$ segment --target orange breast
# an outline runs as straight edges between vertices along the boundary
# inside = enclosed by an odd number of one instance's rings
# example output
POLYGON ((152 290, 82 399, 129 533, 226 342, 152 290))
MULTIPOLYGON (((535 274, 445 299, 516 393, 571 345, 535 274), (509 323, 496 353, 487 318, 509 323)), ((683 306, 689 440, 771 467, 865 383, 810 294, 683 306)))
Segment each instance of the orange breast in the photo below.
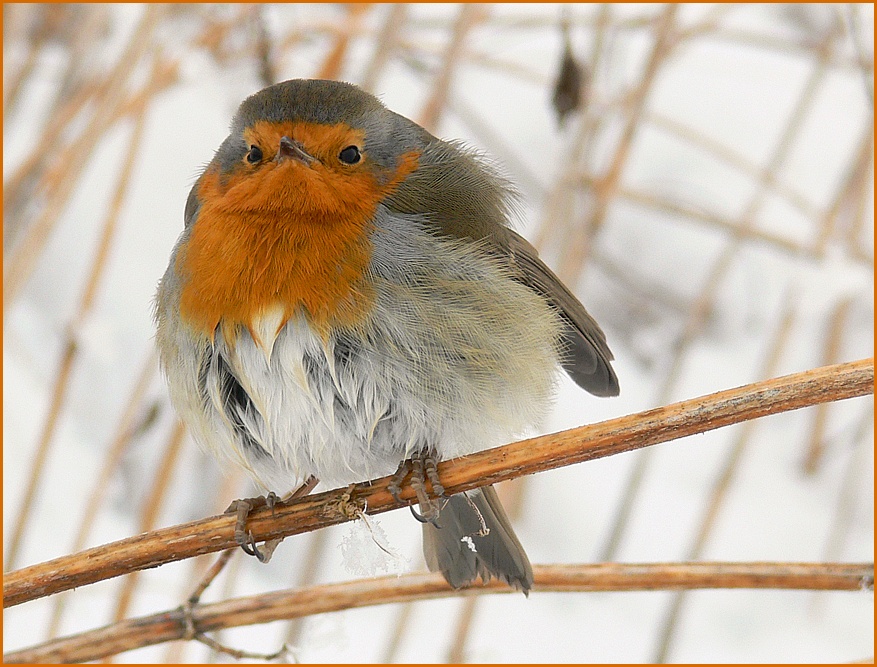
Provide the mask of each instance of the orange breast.
POLYGON ((243 171, 227 177, 221 176, 217 167, 211 167, 202 178, 197 192, 201 207, 187 243, 178 252, 176 267, 182 283, 180 314, 192 327, 210 337, 220 323, 225 334, 234 337, 241 326, 251 328, 260 315, 279 306, 285 314, 280 326, 301 308, 318 330, 356 322, 366 314, 371 303, 371 293, 363 278, 370 261, 371 249, 368 236, 378 204, 417 166, 417 154, 403 156, 394 175, 381 184, 370 170, 342 174, 321 165, 309 166, 292 159, 270 164, 258 172, 243 171))

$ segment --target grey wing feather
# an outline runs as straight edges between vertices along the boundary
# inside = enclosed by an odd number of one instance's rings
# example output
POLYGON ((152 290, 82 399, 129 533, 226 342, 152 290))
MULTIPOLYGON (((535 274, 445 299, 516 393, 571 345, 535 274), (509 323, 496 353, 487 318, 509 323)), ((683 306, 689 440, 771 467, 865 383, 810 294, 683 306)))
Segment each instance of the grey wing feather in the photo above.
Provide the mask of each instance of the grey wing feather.
POLYGON ((535 248, 522 237, 505 228, 502 241, 521 280, 548 300, 559 312, 563 321, 563 341, 565 348, 562 363, 563 368, 580 387, 597 396, 605 397, 619 395, 619 383, 610 363, 614 358, 606 342, 605 335, 599 326, 575 296, 539 257, 535 248))

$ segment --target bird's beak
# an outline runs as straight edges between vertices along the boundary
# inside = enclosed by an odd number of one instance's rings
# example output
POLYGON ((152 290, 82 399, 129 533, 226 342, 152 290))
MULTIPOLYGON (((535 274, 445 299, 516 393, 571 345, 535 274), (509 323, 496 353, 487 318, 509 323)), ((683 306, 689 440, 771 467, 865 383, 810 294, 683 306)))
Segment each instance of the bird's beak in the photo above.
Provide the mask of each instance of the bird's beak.
POLYGON ((288 137, 284 136, 280 140, 279 149, 275 160, 280 161, 289 158, 296 159, 308 165, 312 164, 316 159, 305 151, 301 143, 288 137))

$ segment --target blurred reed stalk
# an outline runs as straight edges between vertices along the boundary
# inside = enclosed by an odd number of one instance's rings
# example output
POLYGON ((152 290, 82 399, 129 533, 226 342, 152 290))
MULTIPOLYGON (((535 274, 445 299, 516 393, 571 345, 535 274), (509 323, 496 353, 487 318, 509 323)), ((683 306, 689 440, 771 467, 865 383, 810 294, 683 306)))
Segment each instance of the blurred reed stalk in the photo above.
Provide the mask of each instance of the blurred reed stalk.
MULTIPOLYGON (((291 26, 281 30, 272 18, 283 6, 146 5, 117 60, 100 66, 107 35, 115 28, 108 8, 98 5, 8 5, 4 7, 4 112, 7 133, 30 121, 29 90, 49 80, 54 85, 31 150, 4 175, 4 312, 8 318, 22 298, 87 169, 117 123, 132 121, 133 128, 113 196, 105 210, 93 212, 104 220, 95 256, 83 275, 70 277, 85 288, 67 327, 57 335, 61 358, 46 391, 51 403, 39 434, 6 551, 7 570, 20 558, 21 546, 37 517, 33 513, 45 467, 58 443, 57 426, 69 409, 67 393, 79 366, 78 338, 100 292, 114 239, 128 222, 121 215, 136 169, 147 111, 160 93, 185 83, 182 62, 204 58, 219 72, 246 65, 263 85, 299 75, 350 79, 379 94, 390 70, 406 72, 424 85, 415 119, 440 136, 446 119, 459 121, 535 200, 539 221, 534 243, 574 290, 594 278, 612 286, 617 310, 599 316, 613 341, 623 340, 636 361, 655 368, 655 406, 675 399, 693 349, 705 340, 721 306, 717 297, 729 274, 754 244, 778 257, 798 258, 814 267, 831 253, 841 253, 844 261, 873 272, 873 56, 862 39, 861 9, 853 4, 833 6, 828 21, 820 21, 820 6, 789 6, 785 13, 790 32, 771 34, 735 24, 736 5, 713 5, 694 22, 679 20, 684 7, 668 4, 627 13, 610 4, 568 7, 569 45, 590 73, 586 102, 570 114, 561 133, 567 144, 565 163, 546 170, 540 156, 521 156, 514 137, 504 137, 459 83, 470 68, 544 91, 547 120, 553 75, 538 63, 522 62, 490 41, 556 27, 557 15, 501 12, 488 5, 460 5, 441 15, 411 6, 351 3, 327 8, 301 5, 291 26), (759 164, 723 140, 702 131, 687 117, 671 117, 650 106, 650 97, 684 48, 705 40, 799 59, 810 64, 810 73, 768 158, 759 164), (860 73, 870 112, 827 207, 785 175, 787 159, 801 144, 802 129, 831 76, 841 72, 860 73), (609 250, 616 206, 632 205, 724 236, 725 244, 690 298, 609 250), (644 130, 657 128, 751 181, 754 191, 739 216, 729 216, 680 196, 628 184, 636 149, 644 130), (758 215, 775 196, 815 226, 816 234, 783 235, 757 225, 758 215), (636 334, 657 319, 675 323, 673 344, 657 352, 636 349, 636 334), (618 79, 618 64, 628 58, 622 41, 633 35, 646 41, 638 74, 618 79), (46 53, 60 49, 67 59, 54 74, 46 65, 46 53), (320 56, 307 60, 300 52, 317 45, 320 56), (364 44, 370 55, 361 63, 355 57, 364 44), (190 28, 181 44, 178 26, 190 28)), ((802 445, 803 467, 815 475, 826 458, 849 444, 849 459, 837 488, 836 518, 824 549, 827 562, 837 557, 867 488, 863 468, 873 427, 872 405, 850 428, 827 403, 795 418, 812 424, 810 440, 802 445)), ((86 508, 73 542, 74 553, 86 545, 94 519, 108 503, 107 489, 142 415, 155 364, 151 350, 131 350, 132 358, 145 360, 124 409, 107 428, 111 440, 92 488, 74 500, 86 508)), ((861 348, 861 313, 874 311, 863 295, 844 294, 832 303, 819 341, 810 341, 814 366, 842 360, 861 348)), ((753 426, 739 427, 711 490, 701 498, 703 519, 692 537, 691 557, 699 556, 720 517, 723 497, 742 482, 738 465, 753 426)), ((158 509, 169 506, 172 479, 182 477, 182 432, 175 426, 154 469, 142 473, 153 482, 136 519, 143 530, 156 525, 158 509)), ((613 521, 601 556, 615 559, 631 533, 651 453, 640 452, 613 521)), ((339 605, 352 590, 378 600, 369 583, 353 582, 315 586, 324 533, 311 536, 296 588, 321 594, 324 606, 339 605)), ((774 339, 761 341, 762 377, 777 369, 784 339, 798 335, 787 321, 799 302, 790 296, 787 310, 773 317, 774 339)), ((415 602, 428 596, 401 592, 405 583, 387 598, 404 604, 384 655, 391 660, 401 651, 415 602)), ((464 659, 467 637, 478 627, 475 596, 461 602, 450 660, 464 659)), ((664 629, 655 651, 663 659, 681 639, 673 630, 684 599, 681 593, 657 627, 664 629)), ((112 605, 121 629, 138 593, 133 575, 112 605)), ((89 647, 81 659, 103 658, 131 646, 131 639, 89 647)), ((49 637, 61 633, 65 596, 57 596, 48 624, 49 637)), ((292 620, 285 633, 290 643, 305 641, 300 620, 292 620)), ((232 596, 237 580, 233 571, 225 571, 223 598, 232 596)), ((216 494, 238 493, 240 483, 232 477, 216 494)), ((302 605, 294 619, 318 612, 319 606, 302 605)), ((598 566, 581 566, 579 570, 599 579, 598 566)), ((165 659, 179 658, 183 645, 177 643, 165 659)), ((798 586, 818 588, 813 579, 798 579, 798 586)), ((205 566, 203 560, 192 566, 193 579, 205 566)), ((760 576, 778 576, 778 564, 760 576)), ((652 571, 652 586, 664 575, 652 571)))

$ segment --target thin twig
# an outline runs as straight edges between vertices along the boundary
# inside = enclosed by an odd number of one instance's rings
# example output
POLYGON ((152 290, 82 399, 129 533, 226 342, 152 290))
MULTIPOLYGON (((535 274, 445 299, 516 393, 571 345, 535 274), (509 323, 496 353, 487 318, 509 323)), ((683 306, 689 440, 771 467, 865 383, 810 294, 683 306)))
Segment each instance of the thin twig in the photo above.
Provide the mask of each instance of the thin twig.
MULTIPOLYGON (((325 562, 328 531, 323 530, 312 532, 304 555, 302 564, 296 569, 295 588, 303 588, 313 585, 317 579, 320 567, 325 562)), ((297 617, 289 622, 285 635, 285 643, 290 646, 295 646, 299 645, 303 628, 303 619, 297 617)))
POLYGON ((374 52, 362 76, 360 84, 364 90, 375 93, 378 80, 398 45, 401 33, 407 19, 409 9, 407 3, 393 3, 386 9, 387 15, 380 32, 376 39, 374 52))
MULTIPOLYGON (((673 354, 670 365, 658 394, 658 403, 663 404, 670 400, 681 375, 681 370, 688 348, 702 330, 717 294, 738 253, 740 247, 756 224, 756 215, 763 205, 769 193, 769 183, 776 180, 776 172, 785 161, 794 144, 794 139, 800 131, 807 112, 811 107, 828 72, 826 62, 834 32, 826 38, 826 47, 820 51, 821 58, 816 62, 762 173, 755 192, 742 213, 731 238, 710 269, 701 289, 690 310, 681 333, 673 346, 673 354)), ((613 560, 627 528, 632 510, 651 461, 651 452, 647 451, 637 457, 625 487, 611 531, 601 555, 601 560, 613 560)))
MULTIPOLYGON (((141 517, 138 525, 140 532, 147 532, 154 528, 160 511, 169 488, 173 470, 181 453, 185 434, 185 426, 176 419, 165 446, 165 450, 154 475, 152 485, 148 495, 141 505, 141 517)), ((122 620, 127 614, 137 585, 139 572, 134 571, 127 576, 119 592, 114 617, 116 621, 122 620)))
POLYGON ((391 633, 381 661, 385 664, 395 663, 402 644, 402 639, 409 625, 414 609, 414 602, 406 602, 399 605, 399 612, 393 625, 393 629, 391 633))
MULTIPOLYGON (((751 419, 811 406, 819 403, 874 394, 873 358, 806 371, 744 386, 595 424, 526 440, 440 463, 437 468, 448 495, 526 475, 646 447, 751 419)), ((4 608, 135 571, 235 546, 235 516, 221 515, 162 529, 8 573, 4 578, 4 608)), ((270 509, 258 509, 248 517, 248 527, 258 541, 277 539, 348 521, 352 514, 341 510, 352 505, 368 508, 368 514, 378 514, 417 502, 413 489, 407 487, 401 492, 402 502, 395 500, 388 489, 392 475, 377 480, 316 494, 270 509)))
POLYGON ((574 285, 586 262, 592 238, 603 224, 611 202, 618 187, 635 139, 642 124, 641 120, 646 108, 648 97, 657 79, 658 72, 666 65, 677 39, 676 16, 678 5, 669 2, 656 20, 654 43, 637 86, 631 95, 628 114, 609 165, 604 174, 595 185, 593 194, 595 199, 594 206, 579 232, 571 238, 558 269, 558 276, 574 285))
MULTIPOLYGON (((118 466, 135 430, 135 419, 142 408, 142 400, 150 383, 157 371, 157 361, 154 351, 150 350, 148 357, 139 374, 118 424, 113 438, 104 457, 103 465, 95 480, 84 509, 80 525, 73 542, 71 551, 75 552, 84 548, 91 528, 110 486, 110 481, 118 466)), ((50 639, 59 633, 67 596, 56 596, 47 634, 50 639)))
POLYGON ((860 483, 863 477, 873 470, 874 403, 871 403, 861 417, 851 440, 852 450, 849 454, 841 482, 838 486, 838 498, 823 552, 826 561, 843 552, 844 540, 853 525, 853 518, 858 508, 866 509, 873 504, 873 495, 870 500, 862 502, 857 497, 863 488, 871 488, 873 493, 873 486, 860 483))
POLYGON ((140 24, 135 28, 131 41, 107 80, 106 92, 87 127, 58 157, 58 167, 48 174, 51 190, 51 195, 39 218, 31 225, 4 267, 4 310, 13 303, 34 269, 38 259, 78 182, 76 175, 82 173, 82 167, 96 148, 118 106, 124 99, 125 86, 152 42, 152 35, 165 9, 160 5, 146 5, 140 24))
MULTIPOLYGON (((52 391, 50 408, 42 430, 20 509, 16 516, 15 524, 6 555, 5 568, 10 569, 15 566, 25 530, 28 524, 43 472, 51 450, 58 419, 64 407, 73 367, 78 355, 79 348, 77 342, 81 330, 90 315, 107 266, 108 257, 117 233, 121 211, 131 184, 131 178, 143 137, 146 114, 141 112, 136 118, 112 200, 104 218, 97 246, 86 283, 75 314, 67 328, 62 346, 64 350, 52 391)), ((160 69, 160 58, 156 57, 153 64, 153 79, 160 69)))
POLYGON ((315 78, 322 79, 338 79, 341 75, 344 59, 349 49, 352 38, 358 36, 360 26, 366 13, 373 7, 370 3, 348 3, 344 5, 346 12, 343 28, 335 33, 333 46, 323 63, 315 78))
MULTIPOLYGON (((824 456, 826 434, 828 423, 828 408, 826 404, 822 404, 814 408, 812 426, 809 432, 809 439, 803 462, 803 469, 806 474, 811 475, 815 474, 824 456)), ((853 302, 852 298, 844 298, 837 304, 832 312, 822 354, 822 363, 827 364, 836 363, 840 357, 841 345, 846 328, 849 311, 853 302)))
POLYGON ((419 115, 419 124, 428 130, 435 131, 440 121, 443 109, 450 90, 452 79, 463 58, 466 39, 470 31, 485 18, 485 8, 477 3, 466 3, 460 5, 459 12, 449 41, 442 57, 442 63, 433 83, 431 94, 419 115))
MULTIPOLYGON (((217 560, 210 562, 210 554, 192 560, 191 575, 187 581, 198 580, 199 584, 194 591, 189 594, 186 604, 193 605, 199 602, 204 592, 217 576, 224 571, 225 575, 222 586, 217 595, 217 600, 232 597, 241 563, 245 559, 233 557, 242 550, 236 547, 222 552, 217 560)), ((216 487, 213 501, 209 503, 219 511, 224 511, 230 498, 238 498, 249 494, 244 490, 245 471, 239 468, 223 478, 221 484, 216 487)), ((168 644, 162 663, 177 664, 183 662, 183 649, 190 645, 178 642, 168 644)), ((212 655, 208 662, 213 662, 217 659, 212 655)), ((221 641, 221 637, 215 638, 221 641)))
MULTIPOLYGON (((719 473, 713 484, 705 509, 698 523, 697 532, 686 554, 686 560, 695 561, 701 559, 705 548, 715 529, 745 452, 750 443, 759 421, 747 421, 740 426, 720 468, 719 473)), ((796 310, 794 297, 783 299, 787 305, 774 335, 760 374, 763 377, 772 377, 776 372, 783 352, 789 341, 796 310)), ((682 591, 674 596, 661 624, 658 639, 658 648, 654 663, 661 664, 666 663, 678 625, 680 615, 688 596, 682 591)), ((819 404, 815 409, 821 408, 824 404, 819 404)))
POLYGON ((246 659, 259 660, 265 662, 271 662, 287 655, 290 651, 289 647, 285 644, 275 652, 270 654, 250 652, 236 649, 226 646, 202 633, 196 633, 192 638, 201 643, 209 647, 212 651, 226 655, 238 660, 246 659))

